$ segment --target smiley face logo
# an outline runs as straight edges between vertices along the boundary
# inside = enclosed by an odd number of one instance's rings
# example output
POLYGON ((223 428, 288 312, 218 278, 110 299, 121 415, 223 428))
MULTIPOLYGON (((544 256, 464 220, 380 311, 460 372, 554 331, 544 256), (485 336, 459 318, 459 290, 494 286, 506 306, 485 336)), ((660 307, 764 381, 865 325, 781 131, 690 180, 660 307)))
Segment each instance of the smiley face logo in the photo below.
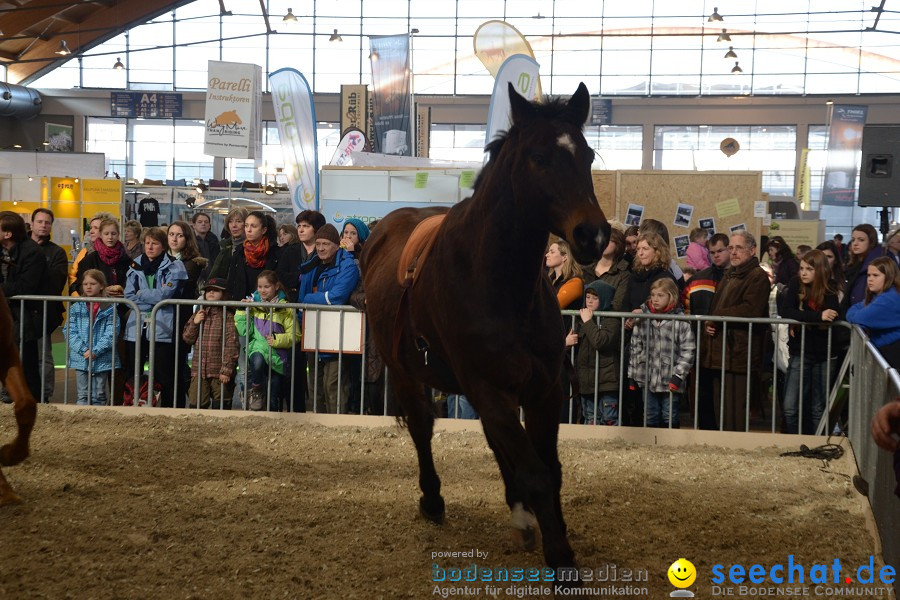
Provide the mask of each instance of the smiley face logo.
POLYGON ((689 587, 695 582, 697 573, 695 566, 691 562, 684 558, 680 558, 669 566, 667 573, 670 583, 677 588, 685 588, 689 587))

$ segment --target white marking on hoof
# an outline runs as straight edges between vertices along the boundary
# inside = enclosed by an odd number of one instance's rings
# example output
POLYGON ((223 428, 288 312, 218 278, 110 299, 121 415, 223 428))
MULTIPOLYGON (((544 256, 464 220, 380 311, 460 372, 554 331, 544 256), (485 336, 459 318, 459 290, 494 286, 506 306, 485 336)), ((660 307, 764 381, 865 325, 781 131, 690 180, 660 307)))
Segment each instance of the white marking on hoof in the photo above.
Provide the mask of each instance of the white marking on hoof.
POLYGON ((514 503, 511 519, 514 528, 521 530, 533 529, 537 527, 537 520, 533 513, 525 509, 521 502, 514 503))
POLYGON ((569 134, 565 133, 560 135, 557 139, 557 145, 567 150, 574 156, 576 153, 576 146, 569 134))

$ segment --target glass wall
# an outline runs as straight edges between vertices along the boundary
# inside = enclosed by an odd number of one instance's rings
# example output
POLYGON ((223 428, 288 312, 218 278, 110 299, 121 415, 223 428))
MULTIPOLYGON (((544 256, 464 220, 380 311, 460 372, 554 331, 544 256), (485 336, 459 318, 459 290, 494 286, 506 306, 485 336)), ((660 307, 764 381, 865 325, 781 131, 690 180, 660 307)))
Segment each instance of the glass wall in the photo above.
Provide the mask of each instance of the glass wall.
POLYGON ((743 0, 715 1, 604 0, 586 3, 569 0, 458 0, 451 2, 420 0, 269 0, 265 3, 271 31, 267 30, 258 0, 228 0, 229 16, 221 16, 218 0, 195 0, 96 46, 35 81, 22 82, 37 87, 68 87, 193 90, 205 88, 207 59, 257 63, 266 75, 287 65, 303 72, 317 93, 338 92, 341 84, 370 83, 369 35, 410 35, 414 93, 419 94, 491 94, 493 80, 473 51, 473 36, 482 22, 501 18, 520 30, 531 45, 540 67, 544 92, 569 95, 582 80, 594 95, 738 95, 900 93, 900 12, 884 11, 875 30, 871 0, 743 0), (119 57, 127 69, 113 72, 112 66, 119 57), (297 21, 285 21, 289 8, 297 21), (709 20, 714 10, 723 20, 709 20))
POLYGON ((763 191, 775 195, 794 195, 797 127, 793 126, 697 126, 657 126, 654 131, 653 168, 665 170, 744 170, 763 171, 762 185, 763 191), (729 157, 721 149, 722 142, 729 138, 737 140, 740 150, 735 154, 729 157))

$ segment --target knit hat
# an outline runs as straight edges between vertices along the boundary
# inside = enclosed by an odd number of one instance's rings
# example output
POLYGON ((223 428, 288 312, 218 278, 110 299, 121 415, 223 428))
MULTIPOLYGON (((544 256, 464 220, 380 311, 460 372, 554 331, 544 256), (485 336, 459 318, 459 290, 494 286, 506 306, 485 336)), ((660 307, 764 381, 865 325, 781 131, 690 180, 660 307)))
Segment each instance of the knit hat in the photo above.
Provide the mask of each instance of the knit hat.
POLYGON ((340 236, 336 228, 329 223, 319 228, 316 233, 316 240, 324 239, 332 242, 336 245, 340 245, 340 236))
POLYGON ((370 233, 368 226, 359 219, 355 218, 349 218, 345 220, 345 225, 350 224, 356 229, 360 242, 365 242, 368 237, 369 237, 370 233))

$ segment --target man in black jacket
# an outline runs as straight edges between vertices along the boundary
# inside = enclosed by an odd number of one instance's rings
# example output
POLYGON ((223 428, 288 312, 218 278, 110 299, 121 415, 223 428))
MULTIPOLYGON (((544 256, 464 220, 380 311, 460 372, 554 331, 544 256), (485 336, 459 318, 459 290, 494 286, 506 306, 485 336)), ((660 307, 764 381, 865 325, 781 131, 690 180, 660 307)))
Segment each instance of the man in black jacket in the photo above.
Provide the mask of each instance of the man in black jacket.
MULTIPOLYGON (((66 253, 60 246, 51 241, 52 225, 55 219, 53 212, 47 208, 38 208, 31 214, 31 239, 39 246, 47 261, 47 280, 46 293, 50 295, 62 296, 66 283, 68 271, 68 261, 66 253)), ((62 302, 48 303, 47 311, 46 335, 37 341, 38 349, 42 354, 43 398, 35 397, 44 402, 49 402, 53 394, 55 386, 55 367, 52 354, 52 334, 62 323, 62 317, 65 309, 62 302)), ((43 312, 39 317, 43 321, 43 312)), ((43 322, 40 329, 43 330, 43 322)))
POLYGON ((0 287, 8 299, 13 320, 16 338, 22 349, 22 362, 28 387, 35 398, 41 398, 41 386, 40 365, 37 341, 42 335, 43 310, 40 302, 22 302, 11 300, 14 295, 39 295, 48 292, 47 262, 41 249, 26 233, 25 222, 19 215, 10 211, 1 211, 0 216, 0 287))
MULTIPOLYGON (((711 266, 695 274, 687 283, 682 295, 683 304, 686 314, 695 315, 709 315, 712 302, 717 286, 730 264, 729 238, 725 234, 717 233, 708 240, 707 245, 711 258, 711 266)), ((701 367, 698 374, 699 380, 697 404, 698 422, 699 429, 718 430, 718 424, 715 418, 714 395, 714 380, 719 374, 714 370, 701 367)), ((699 344, 709 343, 709 339, 702 335, 698 341, 698 353, 700 352, 699 344)))
POLYGON ((203 212, 196 212, 191 218, 191 224, 194 231, 198 247, 202 257, 206 258, 211 265, 215 260, 220 250, 220 243, 218 238, 211 230, 211 223, 210 216, 203 212))

